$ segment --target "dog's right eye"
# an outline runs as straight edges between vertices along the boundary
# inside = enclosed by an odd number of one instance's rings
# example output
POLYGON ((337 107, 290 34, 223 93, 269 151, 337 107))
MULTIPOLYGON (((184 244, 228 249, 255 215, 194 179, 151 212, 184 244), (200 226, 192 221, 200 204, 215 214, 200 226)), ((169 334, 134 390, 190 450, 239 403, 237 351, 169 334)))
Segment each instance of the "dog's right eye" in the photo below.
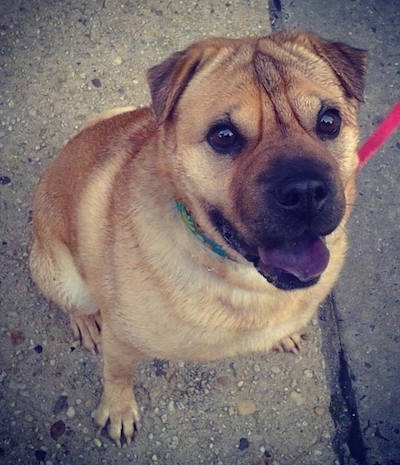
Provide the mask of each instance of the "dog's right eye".
POLYGON ((233 125, 228 123, 221 123, 212 127, 209 131, 207 135, 207 141, 212 148, 218 153, 223 154, 237 154, 242 148, 244 143, 244 139, 241 135, 233 125))

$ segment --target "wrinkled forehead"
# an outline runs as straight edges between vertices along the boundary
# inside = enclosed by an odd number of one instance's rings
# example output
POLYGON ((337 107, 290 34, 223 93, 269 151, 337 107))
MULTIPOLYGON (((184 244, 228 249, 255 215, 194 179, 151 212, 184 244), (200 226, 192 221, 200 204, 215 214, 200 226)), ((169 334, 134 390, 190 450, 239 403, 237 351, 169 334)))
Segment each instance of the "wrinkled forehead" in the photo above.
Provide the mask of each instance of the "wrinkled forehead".
POLYGON ((266 38, 244 43, 233 43, 220 49, 202 65, 200 70, 194 76, 183 97, 192 111, 194 106, 201 113, 203 108, 210 114, 210 118, 222 111, 231 114, 251 106, 255 115, 273 107, 277 112, 288 112, 292 105, 303 106, 303 100, 307 100, 307 105, 318 107, 322 100, 340 100, 343 96, 343 91, 332 70, 327 63, 311 51, 303 47, 292 44, 288 46, 278 44, 266 38))
POLYGON ((253 64, 256 77, 258 81, 268 94, 273 94, 276 90, 280 88, 290 89, 296 85, 300 85, 305 82, 312 83, 317 87, 321 86, 325 88, 335 89, 341 94, 343 94, 341 86, 329 64, 319 56, 311 50, 299 44, 291 43, 278 44, 267 38, 263 38, 258 41, 256 49, 253 56, 253 64))
POLYGON ((197 78, 203 80, 205 86, 213 83, 221 97, 226 94, 230 94, 232 90, 239 91, 251 91, 254 85, 260 86, 269 95, 274 94, 278 89, 287 91, 296 86, 300 86, 305 82, 319 86, 335 90, 342 96, 343 90, 335 74, 327 62, 311 50, 299 44, 292 43, 284 43, 280 44, 268 38, 262 38, 254 41, 250 40, 244 43, 234 41, 228 46, 222 47, 207 61, 203 64, 197 78))

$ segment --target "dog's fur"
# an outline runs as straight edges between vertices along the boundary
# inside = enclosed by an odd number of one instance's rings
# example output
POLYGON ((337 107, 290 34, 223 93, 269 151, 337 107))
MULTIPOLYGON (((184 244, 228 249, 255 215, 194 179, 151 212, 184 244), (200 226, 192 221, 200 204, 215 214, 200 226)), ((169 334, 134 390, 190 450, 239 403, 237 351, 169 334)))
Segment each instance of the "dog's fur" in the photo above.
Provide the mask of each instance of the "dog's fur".
POLYGON ((325 41, 309 33, 277 33, 265 38, 209 39, 194 44, 151 69, 148 74, 153 106, 133 111, 129 108, 107 113, 90 122, 62 151, 44 174, 34 198, 34 240, 30 260, 33 278, 45 295, 69 313, 73 331, 91 351, 101 350, 104 358, 103 375, 104 392, 95 417, 101 428, 109 421, 109 434, 119 445, 123 435, 129 443, 139 422, 139 412, 131 386, 136 364, 143 357, 207 360, 253 351, 267 351, 274 347, 297 351, 299 340, 298 331, 306 325, 337 279, 346 253, 345 224, 354 201, 358 135, 357 116, 364 86, 365 52, 343 44, 325 41), (333 108, 342 118, 339 134, 325 136, 324 128, 332 123, 331 113, 322 119, 322 134, 317 120, 326 108, 333 108), (199 231, 191 231, 176 208, 176 199, 183 204, 199 231), (220 246, 228 256, 220 256, 207 243, 220 246), (230 145, 231 129, 240 134, 230 145))

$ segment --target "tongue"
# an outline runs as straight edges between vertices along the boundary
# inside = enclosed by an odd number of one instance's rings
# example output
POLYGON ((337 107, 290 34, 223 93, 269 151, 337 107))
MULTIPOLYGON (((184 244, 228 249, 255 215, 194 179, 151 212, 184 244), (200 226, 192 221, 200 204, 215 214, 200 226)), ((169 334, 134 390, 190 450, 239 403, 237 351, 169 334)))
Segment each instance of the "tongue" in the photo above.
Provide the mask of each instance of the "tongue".
POLYGON ((305 282, 319 276, 324 271, 328 264, 329 258, 329 252, 323 241, 319 238, 302 237, 292 241, 286 241, 279 245, 268 247, 259 247, 258 252, 262 265, 271 268, 279 269, 293 275, 301 281, 305 282))

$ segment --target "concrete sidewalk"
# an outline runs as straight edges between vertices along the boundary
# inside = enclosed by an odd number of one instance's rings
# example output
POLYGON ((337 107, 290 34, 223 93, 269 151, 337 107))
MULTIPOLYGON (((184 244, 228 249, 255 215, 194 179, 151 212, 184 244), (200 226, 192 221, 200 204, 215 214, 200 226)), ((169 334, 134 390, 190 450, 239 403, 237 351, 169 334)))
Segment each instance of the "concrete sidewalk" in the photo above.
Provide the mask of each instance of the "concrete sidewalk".
MULTIPOLYGON (((100 398, 100 360, 73 344, 65 315, 41 297, 30 280, 26 262, 31 238, 31 193, 44 168, 88 116, 114 106, 149 104, 145 75, 145 69, 194 40, 211 35, 262 35, 270 32, 268 6, 264 0, 216 2, 179 1, 119 2, 115 0, 54 1, 39 0, 15 2, 3 0, 0 4, 0 84, 2 91, 0 103, 0 236, 1 240, 0 285, 1 312, 0 335, 0 462, 7 464, 152 464, 177 465, 195 464, 320 465, 349 464, 394 465, 400 461, 397 445, 399 404, 386 393, 395 393, 398 345, 396 330, 398 269, 398 210, 394 210, 398 191, 396 167, 389 148, 361 172, 360 200, 352 226, 353 244, 349 265, 335 295, 321 309, 319 326, 317 319, 310 325, 301 355, 272 354, 227 360, 208 364, 192 364, 152 360, 141 365, 133 387, 142 410, 143 425, 132 446, 118 450, 105 435, 97 439, 91 414, 100 398), (380 238, 380 249, 376 251, 376 238, 380 238)), ((283 4, 275 12, 275 25, 302 26, 370 49, 370 13, 357 2, 350 2, 363 13, 354 30, 349 27, 352 15, 339 16, 339 5, 331 7, 336 15, 319 24, 317 15, 307 16, 308 8, 300 2, 283 4), (344 29, 336 28, 340 17, 344 29)), ((365 136, 395 100, 394 84, 399 37, 393 29, 389 46, 374 45, 387 74, 370 74, 363 128, 365 136), (376 89, 373 82, 387 83, 376 89)), ((376 25, 376 37, 384 38, 386 24, 395 24, 395 11, 376 25)))

